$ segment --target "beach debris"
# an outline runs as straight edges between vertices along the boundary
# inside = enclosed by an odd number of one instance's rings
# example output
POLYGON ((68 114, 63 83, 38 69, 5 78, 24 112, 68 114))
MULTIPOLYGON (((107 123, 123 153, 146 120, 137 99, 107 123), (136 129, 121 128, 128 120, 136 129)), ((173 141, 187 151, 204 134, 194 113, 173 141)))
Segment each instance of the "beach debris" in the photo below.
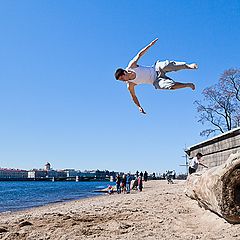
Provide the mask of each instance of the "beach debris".
POLYGON ((19 227, 21 227, 33 225, 31 222, 27 221, 24 221, 19 223, 19 227))
POLYGON ((63 220, 67 220, 72 218, 68 215, 67 215, 63 217, 63 220))
POLYGON ((132 227, 132 225, 130 224, 125 223, 121 223, 119 227, 119 229, 126 229, 132 227))

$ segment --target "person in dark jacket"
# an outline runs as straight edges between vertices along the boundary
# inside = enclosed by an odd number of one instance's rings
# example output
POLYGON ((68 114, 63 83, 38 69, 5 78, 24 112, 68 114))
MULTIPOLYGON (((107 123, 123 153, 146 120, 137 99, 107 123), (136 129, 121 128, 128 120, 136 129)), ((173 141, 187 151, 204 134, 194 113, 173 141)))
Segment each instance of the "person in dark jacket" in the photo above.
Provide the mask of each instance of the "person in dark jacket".
POLYGON ((148 179, 148 174, 145 170, 143 177, 144 177, 144 178, 145 183, 148 179))
POLYGON ((121 194, 121 185, 120 187, 121 182, 121 178, 119 174, 118 174, 116 178, 116 186, 118 195, 120 192, 121 194))

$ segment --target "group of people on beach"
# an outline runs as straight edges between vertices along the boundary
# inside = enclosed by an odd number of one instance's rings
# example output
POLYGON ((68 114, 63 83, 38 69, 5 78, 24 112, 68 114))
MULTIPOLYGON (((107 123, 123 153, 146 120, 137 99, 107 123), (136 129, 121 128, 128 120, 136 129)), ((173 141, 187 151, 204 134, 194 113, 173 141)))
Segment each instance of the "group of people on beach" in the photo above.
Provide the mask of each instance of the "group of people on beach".
MULTIPOLYGON (((145 183, 148 179, 148 174, 146 170, 143 174, 143 172, 136 171, 135 177, 129 173, 121 175, 117 173, 116 180, 116 191, 118 194, 123 193, 129 194, 131 190, 137 190, 141 192, 143 189, 143 180, 145 183)), ((203 155, 202 153, 198 152, 194 158, 189 159, 188 167, 189 175, 196 172, 198 168, 199 165, 204 166, 202 167, 209 168, 201 162, 203 155)), ((175 179, 175 174, 176 176, 175 170, 171 171, 167 170, 165 176, 166 174, 166 179, 169 183, 173 183, 173 179, 175 179)), ((108 188, 108 193, 111 194, 114 192, 113 186, 109 185, 108 188)))
POLYGON ((125 173, 122 177, 118 174, 116 177, 116 186, 117 192, 118 194, 122 192, 125 193, 130 193, 131 187, 132 176, 131 176, 129 172, 127 175, 125 173))
MULTIPOLYGON (((123 193, 129 194, 131 190, 137 190, 141 192, 143 188, 143 181, 145 181, 145 183, 148 179, 148 174, 145 170, 144 174, 141 170, 140 174, 138 170, 134 176, 129 173, 125 174, 124 173, 121 177, 120 174, 117 174, 116 179, 116 191, 118 194, 123 193)), ((112 194, 113 192, 113 188, 111 192, 112 194)))

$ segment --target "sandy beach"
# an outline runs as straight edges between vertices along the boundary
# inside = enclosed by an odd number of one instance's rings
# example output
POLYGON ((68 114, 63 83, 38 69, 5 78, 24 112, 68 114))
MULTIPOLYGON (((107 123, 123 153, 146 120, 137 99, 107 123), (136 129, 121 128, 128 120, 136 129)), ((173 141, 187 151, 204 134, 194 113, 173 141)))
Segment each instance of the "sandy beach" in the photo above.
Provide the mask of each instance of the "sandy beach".
POLYGON ((228 240, 233 239, 240 239, 240 225, 234 225, 230 224, 223 219, 212 213, 199 207, 197 202, 186 197, 184 193, 185 181, 177 181, 173 184, 169 184, 165 181, 150 181, 145 183, 143 192, 132 191, 131 194, 119 194, 107 195, 64 203, 55 204, 12 213, 2 213, 0 221, 0 239, 12 240, 23 239, 33 240, 48 239, 56 240, 75 239, 177 239, 224 239, 228 240))

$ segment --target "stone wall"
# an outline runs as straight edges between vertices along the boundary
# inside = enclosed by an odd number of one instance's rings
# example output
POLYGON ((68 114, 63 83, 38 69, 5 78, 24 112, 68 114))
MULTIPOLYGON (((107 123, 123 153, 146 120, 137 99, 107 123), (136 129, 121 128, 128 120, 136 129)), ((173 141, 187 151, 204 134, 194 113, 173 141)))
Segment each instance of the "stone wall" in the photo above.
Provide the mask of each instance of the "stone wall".
MULTIPOLYGON (((187 148, 186 153, 188 154, 189 158, 191 158, 195 157, 198 152, 200 152, 204 155, 202 159, 202 162, 210 168, 216 166, 220 165, 225 162, 230 155, 230 154, 235 153, 238 151, 240 152, 240 127, 239 127, 219 135, 200 143, 187 148)), ((198 170, 201 170, 203 166, 199 166, 198 170)))

